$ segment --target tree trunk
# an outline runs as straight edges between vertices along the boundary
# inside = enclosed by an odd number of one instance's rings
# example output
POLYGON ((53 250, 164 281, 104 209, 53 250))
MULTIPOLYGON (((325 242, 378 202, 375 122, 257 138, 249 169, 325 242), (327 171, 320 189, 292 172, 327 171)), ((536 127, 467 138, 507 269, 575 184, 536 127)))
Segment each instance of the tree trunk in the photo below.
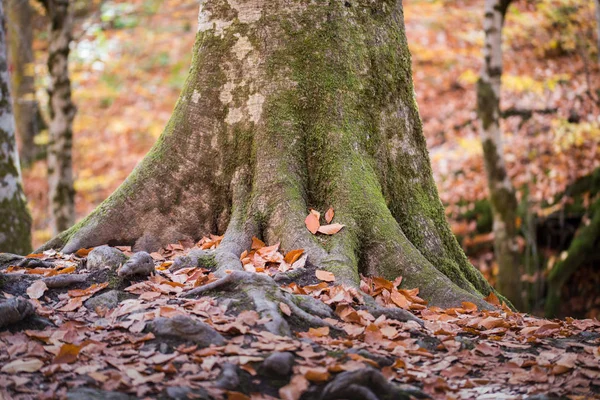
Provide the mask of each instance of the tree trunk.
POLYGON ((485 35, 484 62, 477 88, 478 94, 477 108, 481 127, 480 131, 483 148, 484 161, 490 195, 490 200, 494 218, 493 230, 494 234, 494 245, 497 262, 499 267, 498 284, 499 291, 509 299, 517 309, 521 309, 523 305, 521 284, 520 257, 518 250, 516 221, 517 201, 514 189, 506 171, 503 146, 503 137, 500 127, 500 101, 502 66, 502 30, 505 14, 510 1, 504 0, 486 0, 484 26, 485 35))
POLYGON ((72 39, 72 18, 68 0, 48 0, 44 2, 50 21, 50 39, 49 44, 48 67, 50 76, 49 95, 49 106, 51 119, 49 128, 50 138, 48 157, 49 202, 52 232, 56 234, 67 229, 72 226, 75 220, 74 195, 72 163, 72 125, 76 110, 71 97, 71 87, 68 69, 69 46, 72 39))
POLYGON ((151 151, 119 188, 84 220, 44 245, 68 252, 102 244, 130 244, 140 250, 155 250, 158 246, 185 238, 196 239, 209 232, 225 234, 215 256, 222 276, 225 270, 241 270, 240 253, 249 248, 254 235, 269 243, 280 242, 282 250, 304 248, 310 263, 334 273, 337 282, 358 286, 360 273, 392 279, 402 275, 406 286, 420 288, 423 297, 438 305, 457 305, 468 300, 489 308, 482 298, 493 289, 468 261, 449 228, 434 182, 412 83, 410 55, 406 41, 401 3, 392 0, 373 2, 346 1, 289 2, 282 0, 224 1, 210 0, 202 2, 192 68, 169 124, 151 151), (346 227, 333 236, 314 236, 303 224, 309 208, 323 210, 335 208, 335 220, 346 227))
POLYGON ((596 9, 595 16, 596 14, 597 34, 597 38, 598 56, 598 60, 600 63, 600 0, 595 0, 596 9))
POLYGON ((31 21, 31 10, 28 0, 5 0, 7 15, 7 22, 9 57, 11 68, 11 86, 13 97, 13 105, 17 136, 20 142, 20 155, 21 161, 25 167, 35 160, 37 149, 33 139, 39 133, 38 118, 39 112, 38 103, 35 96, 34 77, 34 55, 32 46, 33 36, 31 21))
POLYGON ((30 234, 31 218, 27 208, 25 196, 23 191, 19 159, 15 138, 15 125, 10 96, 6 38, 4 30, 4 14, 1 2, 0 3, 0 252, 8 252, 20 254, 28 254, 31 250, 31 239, 30 234))

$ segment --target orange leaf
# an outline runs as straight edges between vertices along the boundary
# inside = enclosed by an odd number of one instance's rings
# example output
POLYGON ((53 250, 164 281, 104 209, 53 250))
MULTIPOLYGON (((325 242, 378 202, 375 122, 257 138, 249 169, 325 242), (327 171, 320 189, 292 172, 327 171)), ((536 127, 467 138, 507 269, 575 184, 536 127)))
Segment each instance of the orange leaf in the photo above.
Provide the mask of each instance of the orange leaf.
POLYGON ((279 305, 280 310, 286 315, 289 316, 291 316, 291 312, 292 314, 290 307, 286 304, 282 302, 280 302, 279 305))
POLYGON ((472 312, 476 312, 478 308, 476 304, 469 302, 462 302, 462 308, 466 311, 472 312))
POLYGON ((250 400, 250 397, 240 392, 227 391, 227 400, 250 400))
POLYGON ((257 250, 266 246, 266 244, 261 240, 255 237, 252 237, 252 242, 251 249, 253 250, 257 250))
POLYGON ((500 306, 500 302, 498 298, 494 293, 495 292, 490 292, 490 294, 484 300, 493 305, 500 306))
POLYGON ((391 301, 399 307, 404 309, 408 309, 410 305, 410 304, 406 297, 402 294, 397 291, 394 290, 391 294, 391 301))
POLYGON ((318 232, 323 234, 330 235, 336 234, 338 232, 346 225, 344 225, 336 223, 335 224, 325 225, 318 227, 318 232))
POLYGON ((82 248, 76 251, 75 254, 76 256, 80 257, 84 257, 88 255, 93 249, 93 247, 89 247, 91 248, 82 248))
POLYGON ((321 270, 316 270, 315 273, 316 277, 320 280, 327 282, 331 282, 335 281, 335 277, 333 273, 327 271, 321 270))
POLYGON ((334 216, 334 212, 333 208, 329 208, 326 213, 325 215, 325 219, 328 224, 333 220, 334 216))
POLYGON ((284 261, 288 264, 292 264, 299 259, 304 252, 304 250, 302 249, 295 249, 297 250, 292 250, 287 253, 284 258, 284 261))
POLYGON ((53 360, 51 364, 59 364, 63 363, 70 364, 75 362, 82 347, 77 345, 69 344, 63 344, 60 349, 59 352, 53 360))
POLYGON ((306 217, 305 222, 307 228, 312 234, 316 234, 319 229, 320 226, 319 217, 312 212, 306 217))
POLYGON ((291 380, 289 384, 284 386, 279 389, 279 395, 281 399, 286 400, 296 400, 300 399, 301 395, 308 389, 309 385, 309 381, 302 375, 294 375, 291 380))
POLYGON ((68 267, 67 267, 57 271, 57 274, 66 274, 74 272, 76 269, 76 267, 74 266, 70 266, 68 267))
POLYGON ((100 291, 107 287, 109 283, 105 282, 106 283, 97 284, 93 284, 89 287, 85 289, 81 289, 71 290, 68 291, 69 296, 73 297, 77 297, 88 296, 100 291))

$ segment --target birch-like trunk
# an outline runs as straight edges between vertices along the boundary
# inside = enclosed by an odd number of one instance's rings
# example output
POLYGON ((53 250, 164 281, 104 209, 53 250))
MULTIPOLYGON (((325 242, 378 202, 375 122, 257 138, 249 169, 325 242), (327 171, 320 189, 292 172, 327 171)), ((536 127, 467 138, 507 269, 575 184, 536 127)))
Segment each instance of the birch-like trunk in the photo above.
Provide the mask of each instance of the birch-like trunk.
POLYGON ((517 309, 523 308, 522 294, 520 256, 518 250, 516 221, 517 203, 515 192, 506 170, 503 143, 503 136, 500 126, 500 105, 501 79, 503 66, 502 57, 502 30, 505 14, 511 0, 485 0, 484 32, 485 30, 484 61, 477 87, 478 95, 477 105, 480 124, 480 132, 483 149, 484 161, 494 220, 493 226, 495 254, 499 268, 498 282, 497 286, 500 292, 510 300, 517 309))
POLYGON ((72 226, 75 220, 74 195, 72 160, 72 125, 76 110, 71 97, 71 87, 68 68, 69 47, 72 39, 72 17, 68 0, 46 0, 45 4, 50 22, 49 39, 48 69, 50 74, 49 95, 49 107, 51 119, 49 128, 50 138, 48 153, 48 171, 49 191, 50 225, 54 235, 72 226))
POLYGON ((31 239, 30 234, 31 220, 23 190, 19 160, 15 137, 15 125, 9 86, 9 78, 7 58, 7 46, 4 25, 5 21, 3 7, 0 1, 0 252, 8 252, 20 254, 28 254, 31 250, 31 239))
POLYGON ((597 38, 598 56, 598 60, 600 63, 600 0, 595 0, 596 9, 595 10, 596 21, 597 31, 597 38))
POLYGON ((39 106, 35 96, 34 77, 34 55, 32 46, 33 38, 30 4, 28 0, 3 0, 6 6, 9 59, 11 74, 11 85, 13 100, 13 107, 16 126, 16 131, 19 144, 21 162, 26 166, 33 162, 38 152, 33 138, 39 133, 39 106))
POLYGON ((220 271, 243 269, 238 256, 250 246, 253 235, 273 244, 279 242, 283 250, 303 248, 310 263, 333 273, 337 282, 358 286, 360 273, 393 279, 402 275, 404 285, 420 288, 423 297, 438 305, 458 305, 467 300, 489 308, 483 299, 492 289, 478 271, 469 263, 448 226, 433 178, 413 88, 410 55, 405 35, 401 2, 393 0, 367 1, 207 0, 202 2, 191 70, 169 124, 151 151, 119 188, 83 221, 44 245, 68 252, 102 244, 129 244, 140 250, 154 250, 159 246, 186 238, 196 239, 208 233, 225 233, 215 257, 220 271), (312 235, 303 224, 310 207, 324 211, 333 206, 336 221, 346 227, 334 236, 312 235))

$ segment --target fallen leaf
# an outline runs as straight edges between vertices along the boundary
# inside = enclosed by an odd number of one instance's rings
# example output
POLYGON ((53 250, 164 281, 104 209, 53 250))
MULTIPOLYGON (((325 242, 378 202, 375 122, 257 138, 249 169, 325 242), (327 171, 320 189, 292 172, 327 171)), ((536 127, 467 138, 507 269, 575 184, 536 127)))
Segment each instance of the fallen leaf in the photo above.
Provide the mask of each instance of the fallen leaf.
POLYGON ((291 312, 292 314, 290 307, 286 304, 282 302, 280 302, 279 305, 280 310, 286 315, 289 316, 291 316, 291 312))
POLYGON ((500 302, 498 298, 494 293, 495 292, 490 292, 490 294, 484 300, 493 305, 500 306, 500 302))
POLYGON ((312 234, 316 234, 320 227, 319 217, 314 214, 312 213, 313 212, 309 213, 305 220, 305 223, 307 228, 312 234))
POLYGON ((252 241, 251 248, 253 250, 257 250, 266 246, 266 244, 261 240, 255 237, 252 237, 252 241))
POLYGON ((335 281, 335 277, 334 274, 328 271, 320 270, 316 270, 315 273, 316 277, 320 280, 327 282, 333 282, 335 281))
POLYGON ((64 363, 69 364, 76 362, 79 353, 82 347, 77 345, 71 344, 63 344, 60 349, 59 352, 53 360, 51 364, 60 364, 64 363))
POLYGON ((1 371, 7 373, 11 374, 15 374, 21 372, 35 372, 42 368, 44 364, 41 360, 35 359, 20 359, 11 362, 5 365, 1 369, 1 371))
POLYGON ((68 291, 69 296, 74 297, 78 297, 89 296, 98 292, 102 290, 107 287, 109 283, 107 282, 103 282, 105 283, 97 284, 93 284, 89 287, 85 289, 81 289, 71 290, 68 291))
POLYGON ((301 395, 306 391, 309 385, 309 381, 302 375, 294 375, 291 380, 289 384, 284 386, 279 389, 279 396, 284 400, 296 400, 300 399, 301 395))
POLYGON ((41 280, 37 280, 32 284, 28 287, 26 291, 28 296, 33 299, 38 299, 43 296, 43 295, 48 288, 46 284, 41 280))
POLYGON ((344 225, 336 223, 334 224, 319 226, 317 232, 328 235, 332 235, 337 233, 346 225, 344 225))
POLYGON ((88 255, 93 249, 93 247, 89 247, 91 248, 82 248, 76 251, 75 254, 78 257, 84 257, 88 255))
POLYGON ((334 216, 334 212, 333 208, 329 208, 326 213, 325 215, 325 219, 328 224, 333 220, 334 216))
POLYGON ((302 249, 295 249, 297 250, 292 250, 287 253, 284 258, 284 261, 288 264, 292 264, 298 260, 302 255, 305 251, 302 249))

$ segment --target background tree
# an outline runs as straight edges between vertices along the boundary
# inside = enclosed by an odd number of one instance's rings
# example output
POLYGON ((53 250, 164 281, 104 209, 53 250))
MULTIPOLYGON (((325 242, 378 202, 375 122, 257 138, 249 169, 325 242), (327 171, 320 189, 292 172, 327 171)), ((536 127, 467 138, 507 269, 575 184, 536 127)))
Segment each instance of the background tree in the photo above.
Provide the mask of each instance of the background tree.
POLYGON ((23 192, 19 158, 15 138, 15 125, 9 88, 9 78, 7 56, 7 44, 4 29, 4 11, 0 1, 0 251, 21 254, 28 254, 31 249, 31 240, 30 233, 31 219, 27 207, 25 196, 23 192))
POLYGON ((502 29, 506 12, 511 0, 485 0, 485 9, 484 28, 485 34, 484 61, 477 87, 477 108, 481 126, 480 131, 489 191, 494 221, 493 225, 495 254, 499 268, 497 288, 519 309, 523 306, 521 277, 520 258, 517 240, 517 201, 515 191, 506 170, 503 145, 503 136, 500 127, 500 103, 502 68, 502 29))
POLYGON ((7 16, 7 25, 9 60, 11 68, 11 86, 13 98, 13 105, 17 134, 20 141, 20 157, 23 164, 28 165, 35 159, 37 151, 34 139, 39 132, 40 113, 38 103, 35 96, 34 55, 32 46, 33 40, 32 17, 32 11, 29 4, 29 0, 4 0, 7 16))
POLYGON ((73 121, 76 111, 71 95, 71 86, 68 69, 69 47, 72 40, 72 16, 68 0, 43 0, 42 2, 47 12, 50 23, 50 34, 48 54, 48 68, 50 77, 49 92, 49 109, 51 119, 49 129, 50 137, 48 157, 49 203, 50 208, 51 228, 54 234, 62 231, 72 226, 75 220, 74 193, 72 161, 72 151, 73 121))
POLYGON ((211 0, 203 3, 191 72, 171 119, 152 150, 115 193, 77 225, 55 237, 43 247, 72 252, 80 248, 105 244, 134 244, 136 249, 152 250, 185 237, 195 239, 208 232, 225 233, 215 259, 222 277, 225 270, 241 270, 240 254, 250 246, 253 235, 271 243, 280 242, 283 249, 304 248, 310 262, 335 274, 337 281, 358 286, 359 273, 395 278, 402 275, 407 286, 420 288, 422 295, 436 305, 455 305, 467 300, 486 307, 483 297, 491 292, 491 287, 467 259, 448 226, 432 175, 412 84, 410 58, 404 30, 402 8, 395 0, 374 3, 348 2, 323 2, 291 5, 284 1, 219 2, 211 0), (309 207, 323 210, 334 207, 337 221, 346 227, 334 236, 315 236, 306 229, 304 221, 309 207))

